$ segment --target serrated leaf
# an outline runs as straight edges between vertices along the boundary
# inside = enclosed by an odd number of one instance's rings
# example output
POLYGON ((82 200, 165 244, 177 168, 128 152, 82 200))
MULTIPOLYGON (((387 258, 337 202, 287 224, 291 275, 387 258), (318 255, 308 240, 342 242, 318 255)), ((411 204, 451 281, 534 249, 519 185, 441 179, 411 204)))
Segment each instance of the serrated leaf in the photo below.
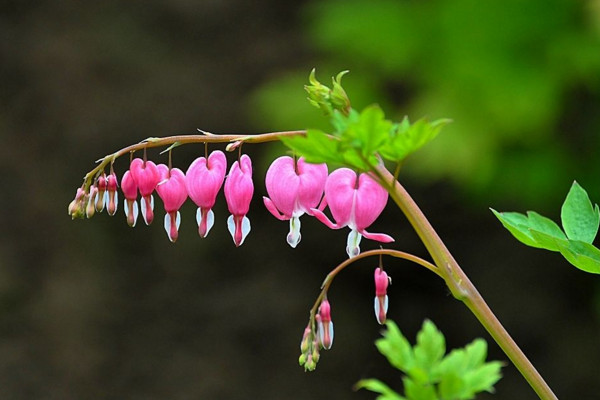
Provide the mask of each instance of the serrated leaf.
POLYGON ((291 149, 299 156, 303 156, 307 162, 314 163, 343 163, 339 150, 339 141, 318 130, 308 130, 305 136, 297 136, 281 137, 280 139, 287 147, 291 149))
POLYGON ((509 230, 513 236, 526 245, 537 248, 541 248, 553 251, 559 251, 557 241, 566 240, 566 236, 558 226, 558 225, 551 220, 533 211, 529 211, 526 216, 523 214, 512 212, 506 212, 500 213, 493 209, 492 211, 501 222, 505 228, 509 230))
POLYGON ((493 209, 490 209, 500 221, 505 228, 518 240, 526 245, 538 248, 543 247, 538 244, 532 236, 529 230, 529 225, 528 218, 523 214, 515 212, 504 212, 500 213, 493 209))
POLYGON ((476 339, 465 347, 465 369, 471 369, 477 367, 483 364, 487 355, 487 342, 480 338, 476 339))
POLYGON ((446 350, 445 345, 445 339, 443 335, 430 320, 425 320, 421 329, 417 335, 417 342, 414 348, 415 365, 427 372, 432 371, 437 365, 444 355, 446 350))
POLYGON ((386 323, 387 330, 383 334, 383 338, 376 340, 375 343, 380 353, 384 355, 392 366, 402 371, 406 372, 411 369, 414 364, 414 357, 411 345, 401 332, 396 324, 389 319, 386 323))
POLYGON ((435 386, 431 384, 422 384, 415 382, 406 376, 403 380, 403 383, 405 391, 405 396, 410 400, 439 400, 435 390, 435 386))
POLYGON ((406 398, 400 395, 382 382, 376 379, 364 379, 357 382, 355 386, 355 390, 364 389, 381 394, 377 398, 377 400, 406 400, 406 398))
POLYGON ((600 214, 597 204, 595 208, 591 202, 586 191, 576 182, 574 181, 561 209, 561 219, 563 227, 569 239, 582 241, 588 243, 592 243, 597 234, 600 223, 600 214))
POLYGON ((430 141, 434 139, 444 126, 452 121, 448 119, 440 119, 430 122, 422 118, 411 125, 406 117, 401 124, 395 125, 386 143, 379 149, 381 156, 391 161, 401 161, 409 155, 422 147, 430 141))
POLYGON ((346 129, 341 138, 345 145, 358 151, 366 158, 372 157, 387 140, 392 127, 392 123, 386 119, 382 110, 375 104, 364 109, 360 114, 359 119, 347 124, 346 129))
POLYGON ((455 400, 462 399, 463 394, 466 392, 466 386, 463 378, 462 378, 457 374, 451 372, 443 376, 439 384, 439 391, 440 399, 445 400, 455 400))
POLYGON ((502 363, 497 361, 486 363, 471 372, 464 375, 465 384, 468 393, 468 397, 462 397, 466 399, 471 398, 478 392, 484 391, 493 392, 493 385, 502 377, 501 373, 502 363))
POLYGON ((572 265, 586 272, 600 274, 600 250, 591 244, 585 242, 574 240, 569 240, 567 241, 559 242, 560 252, 572 265))

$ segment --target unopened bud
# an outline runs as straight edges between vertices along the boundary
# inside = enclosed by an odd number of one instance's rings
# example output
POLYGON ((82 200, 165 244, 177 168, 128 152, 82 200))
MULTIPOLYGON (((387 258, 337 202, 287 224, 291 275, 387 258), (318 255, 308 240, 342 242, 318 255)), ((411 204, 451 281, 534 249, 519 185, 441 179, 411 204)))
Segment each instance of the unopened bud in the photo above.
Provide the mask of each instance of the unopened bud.
POLYGON ((388 302, 387 289, 390 282, 390 279, 384 269, 380 267, 375 270, 374 279, 375 277, 375 289, 376 295, 374 299, 374 310, 376 318, 379 324, 384 324, 386 320, 386 317, 388 309, 388 302))
POLYGON ((118 183, 116 175, 113 171, 111 174, 107 176, 106 181, 106 194, 107 192, 106 205, 108 214, 112 216, 116 213, 117 209, 118 199, 118 193, 117 191, 118 183))
POLYGON ((98 179, 96 183, 96 186, 98 190, 98 195, 97 193, 95 207, 97 212, 99 212, 103 211, 104 207, 106 192, 107 186, 107 182, 106 175, 103 173, 98 179))
POLYGON ((321 303, 319 310, 319 318, 317 319, 318 323, 319 331, 319 339, 321 346, 325 349, 329 349, 331 348, 334 336, 333 324, 331 320, 331 308, 329 303, 326 297, 321 303))

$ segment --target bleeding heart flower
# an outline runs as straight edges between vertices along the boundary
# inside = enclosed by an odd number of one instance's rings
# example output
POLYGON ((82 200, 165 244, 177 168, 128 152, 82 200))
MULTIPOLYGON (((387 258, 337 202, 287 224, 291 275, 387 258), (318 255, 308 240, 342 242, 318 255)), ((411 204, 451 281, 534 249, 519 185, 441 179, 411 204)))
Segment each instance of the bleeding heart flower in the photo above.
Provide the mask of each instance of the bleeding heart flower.
POLYGON ((117 209, 118 201, 118 194, 117 190, 118 186, 118 181, 115 173, 111 172, 106 178, 106 190, 105 194, 106 198, 105 201, 107 209, 108 214, 112 216, 116 213, 117 209))
POLYGON ((130 166, 130 171, 137 185, 142 198, 140 202, 141 213, 146 224, 149 225, 153 221, 154 215, 153 211, 154 207, 154 199, 152 194, 160 180, 160 174, 156 165, 151 161, 145 161, 139 158, 132 159, 130 166))
POLYGON ((376 294, 374 301, 374 309, 377 320, 379 324, 384 324, 386 320, 386 316, 388 309, 388 303, 387 288, 390 283, 390 279, 385 271, 381 267, 377 267, 375 271, 374 275, 376 294))
POLYGON ((290 156, 283 156, 276 159, 269 168, 266 175, 266 188, 270 197, 263 197, 264 204, 270 213, 280 220, 290 220, 290 231, 287 236, 287 242, 294 249, 301 240, 299 217, 305 213, 312 215, 311 209, 316 207, 321 199, 327 178, 328 170, 326 164, 314 164, 306 163, 302 157, 296 162, 290 156))
POLYGON ((214 224, 214 214, 212 210, 216 200, 216 197, 223 183, 226 171, 227 164, 225 154, 221 151, 214 151, 209 156, 207 160, 205 157, 199 157, 191 164, 186 173, 186 183, 189 196, 198 207, 196 217, 199 229, 199 235, 204 238, 208 233, 214 224))
POLYGON ((243 242, 251 229, 250 222, 246 215, 248 213, 250 204, 254 190, 252 179, 252 167, 250 158, 246 155, 242 155, 239 161, 234 162, 225 181, 224 190, 225 196, 229 210, 231 214, 227 221, 229 230, 236 246, 240 246, 243 242))
POLYGON ((124 202, 124 208, 125 214, 127 218, 127 222, 129 226, 134 227, 136 223, 138 215, 138 205, 136 200, 137 196, 138 187, 132 173, 128 169, 123 176, 121 183, 121 188, 125 197, 124 202))
POLYGON ((331 348, 333 341, 334 335, 334 331, 333 324, 331 318, 331 309, 330 304, 326 297, 321 303, 319 307, 319 313, 316 320, 318 325, 319 335, 319 340, 322 347, 327 350, 331 348))
POLYGON ((170 240, 174 243, 178 237, 178 231, 180 224, 180 215, 179 210, 187 198, 186 180, 185 176, 181 170, 177 168, 170 168, 163 164, 157 165, 161 180, 155 189, 163 201, 166 213, 164 221, 164 227, 170 240))
POLYGON ((317 209, 312 209, 313 215, 331 229, 339 229, 347 226, 352 230, 348 236, 346 251, 350 258, 360 253, 359 245, 362 237, 385 243, 393 242, 395 240, 386 234, 370 233, 365 229, 372 224, 381 213, 385 207, 388 197, 387 191, 383 188, 366 173, 362 173, 358 178, 353 170, 346 168, 340 168, 330 174, 325 185, 325 194, 323 202, 328 204, 336 224, 329 220, 323 212, 317 209))
POLYGON ((96 198, 95 208, 97 212, 99 212, 103 211, 104 207, 105 199, 105 195, 107 187, 107 179, 105 174, 104 173, 98 177, 96 185, 98 190, 98 192, 96 198))

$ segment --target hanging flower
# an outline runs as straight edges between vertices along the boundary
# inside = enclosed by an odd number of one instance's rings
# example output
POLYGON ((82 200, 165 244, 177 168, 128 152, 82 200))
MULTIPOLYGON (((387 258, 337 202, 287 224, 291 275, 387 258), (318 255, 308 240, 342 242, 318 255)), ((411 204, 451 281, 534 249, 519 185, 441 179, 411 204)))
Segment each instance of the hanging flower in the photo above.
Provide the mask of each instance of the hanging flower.
POLYGON ((180 214, 179 210, 187 198, 187 191, 186 187, 185 176, 181 170, 177 168, 170 168, 163 164, 157 165, 161 180, 155 189, 163 202, 166 213, 164 221, 164 227, 171 242, 175 242, 178 237, 178 231, 180 224, 180 214))
POLYGON ((121 188, 125 197, 124 202, 124 209, 127 220, 128 226, 134 227, 136 223, 138 215, 137 193, 138 189, 136 182, 131 172, 132 171, 127 170, 123 176, 121 183, 121 188))
POLYGON ((118 181, 115 173, 111 172, 106 178, 106 190, 105 194, 106 198, 105 201, 108 214, 112 216, 116 214, 118 202, 118 194, 117 190, 118 186, 118 181))
POLYGON ((377 267, 374 274, 375 285, 375 289, 376 295, 374 301, 374 310, 376 318, 379 324, 384 324, 386 320, 386 317, 388 309, 388 303, 387 288, 391 281, 386 272, 381 267, 377 267))
POLYGON ((142 198, 140 202, 141 213, 145 223, 148 225, 152 223, 154 216, 153 210, 154 208, 154 199, 152 194, 160 180, 160 174, 156 165, 151 161, 143 160, 139 158, 136 158, 131 161, 130 168, 131 174, 137 185, 142 198))
POLYGON ((200 157, 193 161, 186 173, 186 183, 189 196, 198 207, 196 215, 199 235, 204 238, 208 233, 214 224, 214 214, 212 210, 216 200, 216 197, 223 183, 226 171, 227 164, 225 154, 221 151, 213 151, 208 158, 200 157))
POLYGON ((270 213, 280 220, 290 220, 290 231, 287 236, 287 242, 294 249, 301 240, 299 217, 305 213, 312 215, 311 209, 317 206, 321 199, 327 178, 328 171, 326 164, 314 164, 306 163, 303 157, 296 162, 290 156, 283 156, 276 159, 269 168, 266 175, 266 188, 270 197, 263 197, 264 204, 270 213))
POLYGON ((104 207, 105 199, 106 195, 105 195, 107 187, 107 182, 106 175, 103 173, 98 177, 96 185, 98 192, 96 198, 95 208, 97 212, 103 211, 104 207))
POLYGON ((225 181, 224 190, 225 196, 229 210, 231 214, 227 221, 229 230, 236 246, 240 246, 244 241, 251 229, 250 222, 246 215, 248 213, 250 204, 254 190, 252 179, 252 167, 250 157, 244 154, 239 161, 234 162, 225 181))
POLYGON ((333 324, 331 318, 331 309, 330 304, 326 297, 321 303, 319 307, 319 312, 317 320, 319 333, 319 340, 322 347, 327 350, 331 348, 333 341, 334 335, 334 331, 333 324))
POLYGON ((362 173, 358 178, 353 170, 346 168, 340 168, 331 173, 326 181, 324 202, 328 205, 334 219, 335 223, 328 219, 324 213, 317 209, 312 209, 314 216, 331 229, 340 229, 347 226, 352 230, 348 235, 346 251, 350 258, 360 254, 359 245, 362 237, 385 243, 393 242, 393 238, 385 234, 367 232, 366 228, 372 224, 384 209, 388 198, 388 193, 366 173, 362 173))

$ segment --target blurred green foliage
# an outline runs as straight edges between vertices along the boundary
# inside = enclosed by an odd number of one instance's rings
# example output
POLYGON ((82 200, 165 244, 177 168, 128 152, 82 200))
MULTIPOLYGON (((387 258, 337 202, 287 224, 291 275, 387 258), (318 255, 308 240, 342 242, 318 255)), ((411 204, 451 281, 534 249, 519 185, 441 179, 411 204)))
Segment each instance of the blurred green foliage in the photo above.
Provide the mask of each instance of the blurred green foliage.
MULTIPOLYGON (((484 194, 487 202, 494 197, 503 196, 509 201, 524 201, 530 206, 557 202, 568 185, 576 178, 596 197, 599 193, 600 162, 595 161, 600 151, 600 7, 597 0, 574 2, 570 0, 496 0, 481 2, 469 0, 394 1, 390 0, 329 0, 310 4, 305 10, 306 30, 310 45, 321 52, 314 62, 321 77, 346 68, 351 71, 344 84, 355 109, 376 102, 395 120, 407 115, 415 119, 425 116, 432 118, 448 117, 456 121, 423 151, 408 160, 405 170, 426 181, 449 178, 475 198, 484 194)), ((317 121, 311 108, 302 96, 302 88, 308 69, 286 74, 265 84, 254 96, 254 111, 261 116, 261 123, 283 129, 298 128, 325 128, 325 122, 317 121)))

